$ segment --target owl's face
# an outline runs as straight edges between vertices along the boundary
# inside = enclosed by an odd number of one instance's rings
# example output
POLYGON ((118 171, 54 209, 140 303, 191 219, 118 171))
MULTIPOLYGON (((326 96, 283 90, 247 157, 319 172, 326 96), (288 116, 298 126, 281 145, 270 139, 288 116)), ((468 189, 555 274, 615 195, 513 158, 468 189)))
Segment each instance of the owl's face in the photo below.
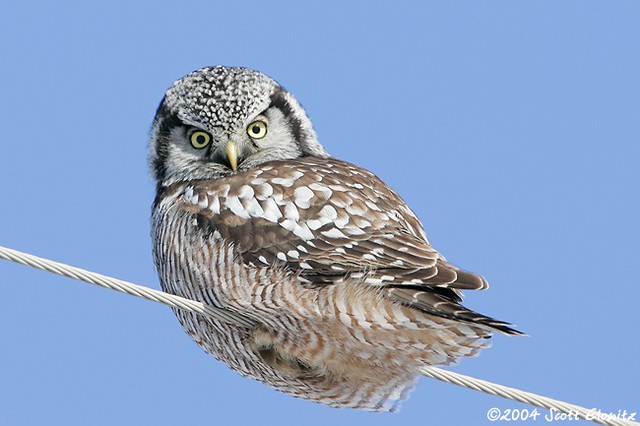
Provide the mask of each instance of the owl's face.
POLYGON ((178 182, 199 179, 213 179, 244 171, 269 161, 291 159, 303 156, 314 156, 327 157, 327 153, 318 142, 310 120, 301 106, 294 97, 273 80, 258 72, 244 68, 218 67, 200 69, 175 82, 167 92, 158 109, 152 126, 149 150, 149 159, 153 175, 159 188, 178 182))

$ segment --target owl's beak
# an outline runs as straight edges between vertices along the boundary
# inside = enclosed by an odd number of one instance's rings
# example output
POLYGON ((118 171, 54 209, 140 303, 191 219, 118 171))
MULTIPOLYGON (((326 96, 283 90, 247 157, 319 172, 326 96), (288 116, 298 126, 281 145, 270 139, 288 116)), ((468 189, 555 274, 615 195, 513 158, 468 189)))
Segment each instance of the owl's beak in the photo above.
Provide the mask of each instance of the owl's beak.
POLYGON ((238 163, 238 150, 237 146, 233 141, 229 140, 227 143, 226 148, 226 152, 229 163, 234 172, 235 171, 236 171, 238 163))

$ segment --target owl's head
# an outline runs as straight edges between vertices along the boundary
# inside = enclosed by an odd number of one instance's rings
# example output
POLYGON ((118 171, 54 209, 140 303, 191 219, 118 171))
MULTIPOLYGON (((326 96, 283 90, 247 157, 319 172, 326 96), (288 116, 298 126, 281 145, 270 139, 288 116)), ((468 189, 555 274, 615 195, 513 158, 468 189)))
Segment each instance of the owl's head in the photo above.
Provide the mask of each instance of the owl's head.
POLYGON ((200 179, 213 179, 244 171, 269 161, 290 159, 306 156, 328 157, 327 153, 319 143, 311 122, 302 107, 293 96, 272 79, 256 71, 244 68, 216 66, 195 71, 175 82, 166 93, 156 113, 150 135, 149 160, 152 173, 159 187, 164 187, 176 182, 200 179))

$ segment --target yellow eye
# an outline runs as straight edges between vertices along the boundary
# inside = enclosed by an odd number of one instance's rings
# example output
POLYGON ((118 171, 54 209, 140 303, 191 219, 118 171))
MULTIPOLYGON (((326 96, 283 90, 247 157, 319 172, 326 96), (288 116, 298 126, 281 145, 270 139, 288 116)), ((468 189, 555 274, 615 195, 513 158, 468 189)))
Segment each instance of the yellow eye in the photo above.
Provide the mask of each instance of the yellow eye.
POLYGON ((197 149, 202 149, 208 146, 211 141, 211 136, 209 133, 202 131, 194 131, 190 137, 190 141, 192 146, 197 149))
POLYGON ((267 132, 267 125, 264 121, 256 120, 250 124, 247 128, 247 134, 253 139, 260 139, 266 136, 267 132))

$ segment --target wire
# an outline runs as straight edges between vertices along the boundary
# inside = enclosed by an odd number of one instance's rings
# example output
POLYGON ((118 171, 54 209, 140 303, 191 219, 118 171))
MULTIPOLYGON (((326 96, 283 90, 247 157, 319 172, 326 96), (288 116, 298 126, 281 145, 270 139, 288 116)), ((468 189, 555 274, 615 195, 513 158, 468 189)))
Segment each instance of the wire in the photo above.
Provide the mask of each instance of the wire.
MULTIPOLYGON (((434 367, 422 367, 421 372, 424 376, 478 391, 547 409, 572 416, 573 419, 582 419, 605 425, 614 425, 618 426, 635 425, 639 425, 639 423, 620 418, 616 418, 614 413, 605 413, 600 410, 595 408, 589 409, 532 393, 501 385, 434 367)), ((488 411, 487 416, 491 421, 500 420, 500 411, 498 410, 495 417, 491 417, 492 413, 488 411)), ((505 421, 517 420, 509 417, 505 421)))
POLYGON ((71 266, 10 249, 0 246, 0 258, 56 274, 117 291, 191 312, 207 316, 232 324, 244 327, 251 327, 256 326, 254 322, 238 313, 225 309, 213 306, 160 291, 71 266))
MULTIPOLYGON (((243 327, 252 327, 256 325, 253 321, 238 313, 231 310, 213 306, 110 277, 0 246, 0 258, 81 281, 167 305, 176 308, 206 316, 235 325, 243 327)), ((640 423, 635 422, 604 413, 596 409, 588 409, 531 393, 471 377, 434 367, 423 367, 420 372, 425 376, 445 382, 539 407, 556 411, 582 419, 605 425, 618 426, 640 426, 640 423)), ((488 413, 489 420, 501 420, 498 418, 491 418, 488 413)))

